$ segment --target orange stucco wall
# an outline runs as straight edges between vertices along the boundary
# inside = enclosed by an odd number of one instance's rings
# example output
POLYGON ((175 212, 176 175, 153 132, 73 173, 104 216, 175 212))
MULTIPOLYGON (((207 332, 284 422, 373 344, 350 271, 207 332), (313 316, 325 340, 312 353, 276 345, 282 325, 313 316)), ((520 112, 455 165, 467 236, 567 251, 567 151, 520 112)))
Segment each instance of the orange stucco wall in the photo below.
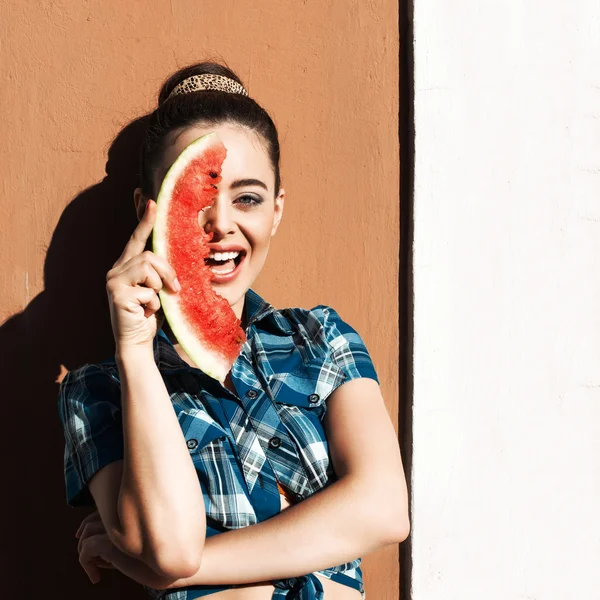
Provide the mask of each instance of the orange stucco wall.
MULTIPOLYGON (((397 420, 398 386, 398 320, 399 172, 398 129, 398 6, 388 0, 325 2, 320 0, 236 1, 205 2, 196 0, 125 2, 115 0, 76 2, 66 0, 0 3, 0 128, 2 132, 0 248, 4 268, 0 269, 0 344, 3 404, 2 466, 5 531, 2 555, 3 591, 21 598, 40 598, 62 589, 62 598, 143 598, 147 595, 110 572, 100 586, 92 587, 78 564, 74 532, 84 513, 66 507, 62 477, 62 435, 56 411, 57 380, 62 370, 107 357, 113 350, 103 276, 117 257, 135 224, 132 200, 136 168, 135 144, 140 128, 130 122, 154 107, 156 93, 163 79, 177 67, 209 56, 224 60, 239 73, 253 95, 272 113, 282 135, 282 177, 287 193, 284 219, 256 289, 276 306, 330 304, 363 335, 377 367, 390 414, 397 420)), ((397 548, 390 547, 365 558, 367 592, 371 600, 398 599, 397 548)))

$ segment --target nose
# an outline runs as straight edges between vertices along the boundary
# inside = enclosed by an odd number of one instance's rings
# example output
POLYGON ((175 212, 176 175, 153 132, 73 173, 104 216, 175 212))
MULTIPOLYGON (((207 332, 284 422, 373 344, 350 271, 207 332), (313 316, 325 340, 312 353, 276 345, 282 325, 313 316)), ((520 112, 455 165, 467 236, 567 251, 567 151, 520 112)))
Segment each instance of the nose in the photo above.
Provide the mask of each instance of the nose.
POLYGON ((198 213, 198 224, 208 233, 213 233, 213 239, 216 238, 220 239, 233 232, 234 224, 232 209, 229 203, 223 198, 217 197, 211 206, 204 209, 198 213))

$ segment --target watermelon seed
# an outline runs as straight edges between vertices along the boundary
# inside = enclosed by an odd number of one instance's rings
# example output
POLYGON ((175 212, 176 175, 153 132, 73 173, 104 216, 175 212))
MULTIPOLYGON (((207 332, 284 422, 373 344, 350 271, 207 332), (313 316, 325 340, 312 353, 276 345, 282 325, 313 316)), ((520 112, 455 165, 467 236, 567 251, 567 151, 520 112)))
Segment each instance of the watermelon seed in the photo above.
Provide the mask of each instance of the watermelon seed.
POLYGON ((217 177, 217 173, 215 172, 210 172, 209 174, 211 178, 215 178, 217 177))

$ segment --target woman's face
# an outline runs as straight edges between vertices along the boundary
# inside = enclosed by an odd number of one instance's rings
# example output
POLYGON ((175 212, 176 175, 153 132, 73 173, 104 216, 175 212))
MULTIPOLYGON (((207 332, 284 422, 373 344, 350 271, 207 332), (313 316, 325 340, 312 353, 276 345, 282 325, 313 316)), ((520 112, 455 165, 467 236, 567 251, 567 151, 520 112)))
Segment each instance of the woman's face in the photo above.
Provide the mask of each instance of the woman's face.
POLYGON ((167 171, 185 147, 198 138, 211 132, 217 133, 228 151, 222 166, 222 179, 218 187, 218 194, 213 205, 198 213, 198 223, 208 233, 213 233, 209 248, 216 253, 239 252, 238 256, 232 259, 218 254, 215 259, 212 253, 208 263, 213 273, 212 288, 227 300, 239 319, 242 315, 245 294, 260 272, 265 262, 271 238, 275 233, 282 217, 284 198, 284 190, 274 191, 275 179, 273 169, 260 137, 255 133, 234 125, 218 125, 209 127, 199 126, 184 130, 170 147, 166 149, 163 162, 155 174, 154 189, 158 190, 167 171))

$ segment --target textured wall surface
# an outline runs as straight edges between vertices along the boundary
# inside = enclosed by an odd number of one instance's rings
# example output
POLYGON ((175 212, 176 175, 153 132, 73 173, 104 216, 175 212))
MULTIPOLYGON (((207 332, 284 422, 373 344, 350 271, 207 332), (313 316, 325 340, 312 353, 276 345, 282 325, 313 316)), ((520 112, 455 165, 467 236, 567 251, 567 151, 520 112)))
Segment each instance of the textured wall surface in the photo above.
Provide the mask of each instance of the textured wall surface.
POLYGON ((600 597, 600 523, 598 516, 600 485, 600 10, 596 1, 491 3, 462 0, 450 3, 442 1, 415 2, 415 112, 416 146, 414 250, 415 288, 413 510, 413 600, 558 600, 600 597))
MULTIPOLYGON (((223 59, 240 74, 251 92, 274 116, 282 139, 282 175, 287 197, 284 219, 256 289, 276 306, 330 304, 364 336, 379 372, 389 411, 396 420, 398 397, 398 246, 399 242, 398 85, 398 15, 396 3, 381 0, 328 3, 311 0, 205 2, 194 0, 136 2, 44 0, 38 2, 0 1, 0 127, 2 132, 0 250, 4 265, 0 272, 0 351, 5 412, 3 420, 3 499, 8 525, 3 538, 3 584, 18 598, 33 598, 63 589, 62 598, 131 598, 136 593, 110 572, 102 589, 93 589, 78 564, 73 532, 84 513, 66 507, 62 477, 62 436, 56 411, 57 378, 64 370, 107 357, 114 352, 103 279, 135 226, 133 207, 139 126, 134 120, 153 108, 160 83, 176 68, 208 56, 223 59)), ((395 600, 398 595, 397 548, 391 547, 365 559, 367 586, 371 600, 395 600)))

